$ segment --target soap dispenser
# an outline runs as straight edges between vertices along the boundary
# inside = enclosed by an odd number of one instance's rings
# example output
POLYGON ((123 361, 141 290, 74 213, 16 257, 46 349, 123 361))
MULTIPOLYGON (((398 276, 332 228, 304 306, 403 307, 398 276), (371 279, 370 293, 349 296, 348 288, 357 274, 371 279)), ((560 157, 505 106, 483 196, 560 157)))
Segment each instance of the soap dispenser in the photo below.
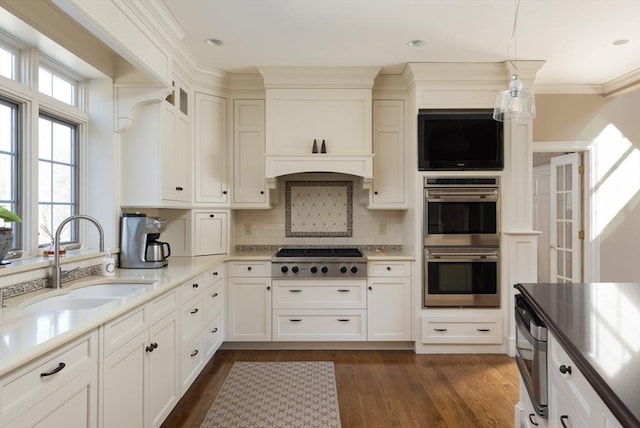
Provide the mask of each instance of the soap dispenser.
POLYGON ((101 268, 101 275, 107 277, 114 276, 115 272, 115 260, 108 249, 102 261, 101 268))

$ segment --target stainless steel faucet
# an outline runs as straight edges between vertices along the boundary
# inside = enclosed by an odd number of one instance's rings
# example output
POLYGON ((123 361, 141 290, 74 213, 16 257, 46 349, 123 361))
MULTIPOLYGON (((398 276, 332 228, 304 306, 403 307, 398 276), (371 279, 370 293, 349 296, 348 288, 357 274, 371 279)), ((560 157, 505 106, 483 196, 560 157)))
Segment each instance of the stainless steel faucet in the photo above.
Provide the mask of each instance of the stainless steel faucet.
POLYGON ((63 220, 56 229, 54 240, 54 264, 52 268, 51 280, 52 279, 51 286, 57 289, 61 289, 61 279, 71 271, 63 271, 60 265, 60 257, 59 253, 60 245, 60 236, 64 226, 71 221, 78 219, 84 219, 89 221, 95 225, 99 233, 99 241, 100 251, 104 253, 104 230, 100 223, 93 217, 86 215, 73 215, 63 220))

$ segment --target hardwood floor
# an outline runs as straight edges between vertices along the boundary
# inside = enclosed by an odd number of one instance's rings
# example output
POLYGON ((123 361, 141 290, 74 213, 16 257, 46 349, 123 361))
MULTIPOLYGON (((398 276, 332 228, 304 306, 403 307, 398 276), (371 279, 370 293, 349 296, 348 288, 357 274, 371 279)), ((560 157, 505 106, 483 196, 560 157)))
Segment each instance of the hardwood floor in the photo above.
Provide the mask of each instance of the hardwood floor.
POLYGON ((226 350, 218 352, 163 424, 163 428, 199 427, 235 361, 334 361, 342 428, 371 427, 457 427, 514 427, 514 408, 518 395, 518 372, 514 359, 504 355, 449 354, 445 355, 417 355, 410 351, 239 351, 226 350))

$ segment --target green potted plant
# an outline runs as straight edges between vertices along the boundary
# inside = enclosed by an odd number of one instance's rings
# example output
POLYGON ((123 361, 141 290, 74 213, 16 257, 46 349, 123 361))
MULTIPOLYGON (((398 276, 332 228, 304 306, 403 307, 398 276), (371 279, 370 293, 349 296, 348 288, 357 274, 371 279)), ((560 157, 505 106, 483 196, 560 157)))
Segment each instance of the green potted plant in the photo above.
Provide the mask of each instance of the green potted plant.
MULTIPOLYGON (((0 226, 0 265, 6 256, 12 245, 13 241, 13 229, 9 227, 0 226)), ((0 219, 5 223, 20 222, 22 221, 20 217, 11 211, 4 207, 0 207, 0 219)))

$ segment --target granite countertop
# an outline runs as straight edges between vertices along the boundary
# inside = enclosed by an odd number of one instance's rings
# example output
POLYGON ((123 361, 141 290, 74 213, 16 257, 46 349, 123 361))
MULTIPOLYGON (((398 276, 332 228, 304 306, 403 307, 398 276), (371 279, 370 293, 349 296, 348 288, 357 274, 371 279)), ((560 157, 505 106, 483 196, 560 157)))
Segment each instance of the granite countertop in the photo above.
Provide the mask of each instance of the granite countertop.
POLYGON ((551 331, 614 415, 625 427, 640 426, 640 388, 638 384, 640 377, 640 283, 530 284, 515 285, 551 331))

